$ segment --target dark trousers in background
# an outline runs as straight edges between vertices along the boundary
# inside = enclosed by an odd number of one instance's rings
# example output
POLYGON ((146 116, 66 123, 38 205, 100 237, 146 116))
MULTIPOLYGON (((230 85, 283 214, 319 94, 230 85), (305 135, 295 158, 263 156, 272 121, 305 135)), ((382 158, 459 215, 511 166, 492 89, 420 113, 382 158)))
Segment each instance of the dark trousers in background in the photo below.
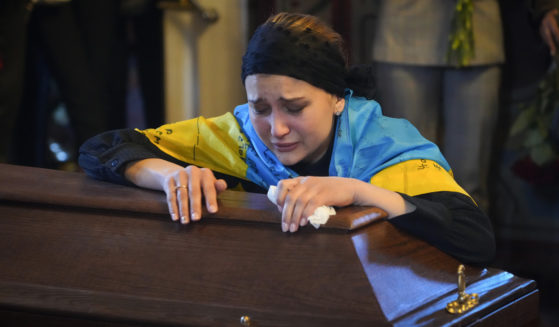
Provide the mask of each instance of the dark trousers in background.
POLYGON ((11 161, 12 144, 14 143, 13 134, 18 111, 20 107, 21 103, 24 79, 25 64, 26 28, 27 30, 26 20, 28 16, 28 12, 25 1, 17 0, 3 0, 0 4, 0 162, 7 162, 11 161))
MULTIPOLYGON (((24 90, 23 102, 10 104, 10 119, 2 119, 2 124, 12 126, 2 129, 4 135, 2 153, 9 153, 7 147, 12 146, 12 155, 3 160, 20 164, 49 167, 49 138, 61 138, 75 158, 80 144, 90 137, 106 130, 127 127, 126 116, 126 97, 128 82, 129 56, 134 54, 138 73, 142 98, 143 108, 132 108, 138 114, 143 115, 147 126, 158 126, 164 122, 163 85, 162 14, 155 6, 155 1, 145 1, 143 6, 132 13, 121 8, 121 1, 105 0, 75 0, 59 5, 35 5, 26 24, 23 18, 26 12, 23 4, 19 5, 21 14, 9 22, 11 26, 20 25, 17 38, 21 43, 18 47, 8 46, 21 63, 18 72, 0 81, 15 81, 14 76, 19 78, 17 88, 14 82, 12 89, 24 90), (61 135, 52 122, 52 112, 62 104, 66 107, 71 131, 61 135), (24 62, 28 70, 23 74, 24 62)), ((15 1, 8 15, 11 19, 21 1, 15 1)), ((9 93, 15 96, 15 92, 2 88, 2 93, 9 93)), ((7 98, 2 94, 0 101, 7 98)))

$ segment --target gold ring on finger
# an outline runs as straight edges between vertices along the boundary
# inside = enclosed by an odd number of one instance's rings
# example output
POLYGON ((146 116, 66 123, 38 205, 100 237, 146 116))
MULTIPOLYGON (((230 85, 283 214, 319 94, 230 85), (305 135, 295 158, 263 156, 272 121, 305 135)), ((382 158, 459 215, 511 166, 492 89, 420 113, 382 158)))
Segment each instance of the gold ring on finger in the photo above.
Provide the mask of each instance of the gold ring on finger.
POLYGON ((186 185, 180 185, 175 187, 175 192, 179 189, 183 188, 185 191, 189 189, 188 188, 186 185))

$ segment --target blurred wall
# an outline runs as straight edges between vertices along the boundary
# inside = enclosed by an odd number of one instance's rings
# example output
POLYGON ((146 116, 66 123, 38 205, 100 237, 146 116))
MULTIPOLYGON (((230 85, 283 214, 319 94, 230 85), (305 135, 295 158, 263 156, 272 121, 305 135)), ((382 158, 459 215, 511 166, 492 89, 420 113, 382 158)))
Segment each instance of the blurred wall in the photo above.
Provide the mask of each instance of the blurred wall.
POLYGON ((204 0, 199 2, 202 7, 215 9, 220 17, 216 22, 210 23, 202 19, 201 15, 193 11, 165 10, 163 21, 164 31, 166 122, 172 122, 187 119, 201 115, 207 117, 219 115, 232 110, 237 105, 245 102, 246 95, 240 79, 241 65, 241 59, 246 47, 248 23, 247 0, 204 0))

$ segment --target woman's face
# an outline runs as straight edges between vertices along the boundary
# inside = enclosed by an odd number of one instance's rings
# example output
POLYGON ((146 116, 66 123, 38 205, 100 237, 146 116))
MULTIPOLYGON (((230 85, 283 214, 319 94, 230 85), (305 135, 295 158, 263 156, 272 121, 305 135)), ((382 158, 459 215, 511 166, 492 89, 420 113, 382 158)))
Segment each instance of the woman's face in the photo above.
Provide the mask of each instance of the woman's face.
POLYGON ((249 106, 251 122, 260 138, 284 165, 291 165, 301 162, 313 163, 319 160, 327 150, 333 135, 333 119, 335 112, 341 112, 344 107, 344 99, 331 94, 304 81, 281 75, 256 74, 247 76, 245 84, 249 106))

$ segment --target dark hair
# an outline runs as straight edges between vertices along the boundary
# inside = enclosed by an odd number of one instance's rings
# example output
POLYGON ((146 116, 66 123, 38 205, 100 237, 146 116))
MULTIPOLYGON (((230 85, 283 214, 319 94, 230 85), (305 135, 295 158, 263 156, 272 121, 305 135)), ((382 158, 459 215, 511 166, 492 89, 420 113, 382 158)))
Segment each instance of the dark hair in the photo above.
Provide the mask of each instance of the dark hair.
POLYGON ((371 98, 374 88, 372 81, 372 70, 368 67, 359 66, 348 69, 348 62, 342 37, 326 24, 314 16, 294 13, 279 13, 271 17, 256 30, 248 44, 246 52, 243 57, 241 77, 243 84, 247 76, 260 73, 284 75, 303 80, 332 94, 343 97, 346 88, 351 88, 357 96, 363 96, 371 98))
POLYGON ((317 37, 321 38, 321 41, 328 42, 342 59, 346 68, 348 62, 343 39, 340 34, 336 32, 329 26, 316 17, 311 15, 281 12, 268 18, 265 24, 275 24, 276 26, 280 26, 294 33, 307 33, 310 31, 317 37))

